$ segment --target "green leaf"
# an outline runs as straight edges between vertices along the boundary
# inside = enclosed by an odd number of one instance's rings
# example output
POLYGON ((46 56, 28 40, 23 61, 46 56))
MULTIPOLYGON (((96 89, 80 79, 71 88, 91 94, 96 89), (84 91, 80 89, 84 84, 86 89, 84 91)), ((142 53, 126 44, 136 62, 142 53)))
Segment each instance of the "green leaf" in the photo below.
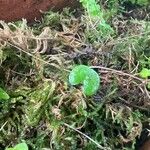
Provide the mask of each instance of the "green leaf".
POLYGON ((19 143, 21 144, 17 144, 14 148, 14 150, 28 150, 28 147, 26 143, 19 143))
POLYGON ((3 99, 4 100, 8 100, 10 98, 8 94, 1 88, 0 89, 0 100, 3 99))
POLYGON ((99 88, 100 84, 100 80, 99 76, 96 71, 95 71, 89 67, 84 65, 78 65, 80 66, 76 66, 70 73, 69 77, 69 81, 71 85, 83 84, 83 88, 82 88, 85 95, 90 96, 96 93, 99 88))
POLYGON ((80 66, 76 66, 70 73, 69 77, 69 81, 71 85, 75 85, 83 83, 83 82, 85 79, 85 78, 89 71, 89 67, 84 65, 78 65, 80 66))
POLYGON ((100 79, 98 74, 96 74, 98 73, 93 70, 94 69, 90 69, 83 83, 83 91, 85 95, 90 96, 96 93, 99 88, 100 84, 100 79))
POLYGON ((5 150, 28 150, 28 147, 26 143, 21 143, 17 144, 14 148, 8 148, 5 150))
POLYGON ((140 77, 144 78, 148 78, 150 75, 150 69, 144 68, 143 68, 140 73, 139 72, 140 77))

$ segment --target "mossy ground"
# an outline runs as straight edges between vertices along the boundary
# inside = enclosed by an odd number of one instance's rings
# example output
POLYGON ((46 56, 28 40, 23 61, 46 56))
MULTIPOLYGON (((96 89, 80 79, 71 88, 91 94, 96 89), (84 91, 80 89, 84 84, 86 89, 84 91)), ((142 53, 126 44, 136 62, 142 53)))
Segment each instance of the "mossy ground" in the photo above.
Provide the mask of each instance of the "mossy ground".
POLYGON ((12 146, 24 140, 28 145, 31 150, 88 150, 102 149, 121 150, 132 150, 137 149, 145 138, 140 139, 141 132, 150 128, 150 93, 146 84, 150 80, 141 79, 138 74, 144 66, 150 69, 150 24, 148 16, 131 18, 120 11, 110 18, 110 23, 115 31, 115 34, 104 39, 97 34, 87 21, 88 16, 75 12, 71 12, 64 10, 61 14, 52 12, 47 12, 41 22, 37 22, 31 25, 27 25, 26 21, 9 24, 1 22, 0 35, 0 42, 1 46, 0 53, 0 86, 7 91, 11 98, 7 101, 0 101, 0 150, 4 150, 7 147, 12 146), (91 97, 87 97, 82 94, 81 87, 72 87, 68 82, 69 71, 73 68, 74 64, 82 64, 95 66, 95 70, 99 73, 101 80, 101 86, 97 94, 91 97))

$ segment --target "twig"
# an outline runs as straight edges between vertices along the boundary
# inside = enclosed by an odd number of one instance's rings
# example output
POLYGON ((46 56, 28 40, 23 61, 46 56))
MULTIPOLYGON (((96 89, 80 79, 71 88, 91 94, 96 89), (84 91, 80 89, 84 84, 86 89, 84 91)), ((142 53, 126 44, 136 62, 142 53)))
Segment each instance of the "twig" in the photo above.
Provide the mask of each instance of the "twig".
MULTIPOLYGON (((91 68, 104 69, 102 70, 112 71, 110 72, 115 73, 121 75, 130 77, 139 81, 143 83, 147 82, 146 81, 142 79, 137 77, 134 75, 130 74, 120 71, 113 69, 105 67, 99 66, 91 66, 91 68)), ((150 80, 146 80, 149 81, 150 83, 150 80)))
POLYGON ((111 71, 113 73, 115 73, 119 75, 127 76, 139 81, 144 85, 144 89, 146 94, 149 99, 150 99, 150 95, 146 87, 146 85, 149 81, 150 83, 150 79, 146 79, 146 80, 139 78, 134 75, 130 74, 124 72, 109 68, 101 66, 91 66, 91 68, 104 69, 102 70, 111 71))
POLYGON ((1 127, 0 130, 1 132, 5 126, 8 122, 7 120, 1 127))
POLYGON ((64 123, 62 124, 69 128, 77 132, 85 137, 91 141, 95 144, 96 144, 99 149, 104 150, 110 150, 112 149, 108 148, 102 146, 98 143, 92 139, 88 136, 77 129, 74 128, 66 123, 64 123))

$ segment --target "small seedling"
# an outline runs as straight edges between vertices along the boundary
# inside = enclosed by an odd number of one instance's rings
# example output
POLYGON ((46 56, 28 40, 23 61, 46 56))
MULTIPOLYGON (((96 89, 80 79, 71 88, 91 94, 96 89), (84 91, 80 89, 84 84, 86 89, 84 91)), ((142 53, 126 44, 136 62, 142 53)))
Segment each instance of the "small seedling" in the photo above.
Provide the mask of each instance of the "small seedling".
POLYGON ((15 146, 16 147, 10 148, 6 148, 6 150, 28 150, 28 147, 26 143, 20 143, 15 146))
POLYGON ((100 84, 100 78, 97 72, 90 68, 90 67, 83 65, 79 65, 75 67, 71 72, 69 76, 69 81, 71 85, 76 85, 81 84, 83 85, 82 90, 83 88, 83 93, 88 96, 90 96, 96 93, 99 88, 100 84))
POLYGON ((8 100, 10 98, 8 94, 1 88, 0 89, 0 100, 8 100))
MULTIPOLYGON (((143 68, 139 74, 140 76, 141 77, 145 79, 148 79, 146 78, 150 77, 150 69, 144 68, 143 68)), ((147 85, 147 89, 150 90, 150 82, 148 82, 147 85)))
POLYGON ((139 77, 146 78, 150 77, 150 69, 144 68, 143 68, 139 74, 141 76, 139 77))

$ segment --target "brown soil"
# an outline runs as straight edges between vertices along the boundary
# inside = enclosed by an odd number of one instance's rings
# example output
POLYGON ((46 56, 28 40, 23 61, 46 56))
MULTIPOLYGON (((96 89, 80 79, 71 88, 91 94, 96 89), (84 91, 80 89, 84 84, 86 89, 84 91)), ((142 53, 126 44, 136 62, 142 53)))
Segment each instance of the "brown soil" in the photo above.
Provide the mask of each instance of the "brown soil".
POLYGON ((150 150, 150 139, 146 141, 140 149, 141 150, 150 150))
POLYGON ((22 18, 26 18, 29 21, 33 21, 36 17, 38 20, 41 16, 41 12, 39 11, 47 11, 48 9, 59 10, 63 10, 61 9, 67 6, 75 6, 76 0, 0 0, 0 20, 4 20, 8 22, 10 21, 14 21, 18 20, 22 18))

